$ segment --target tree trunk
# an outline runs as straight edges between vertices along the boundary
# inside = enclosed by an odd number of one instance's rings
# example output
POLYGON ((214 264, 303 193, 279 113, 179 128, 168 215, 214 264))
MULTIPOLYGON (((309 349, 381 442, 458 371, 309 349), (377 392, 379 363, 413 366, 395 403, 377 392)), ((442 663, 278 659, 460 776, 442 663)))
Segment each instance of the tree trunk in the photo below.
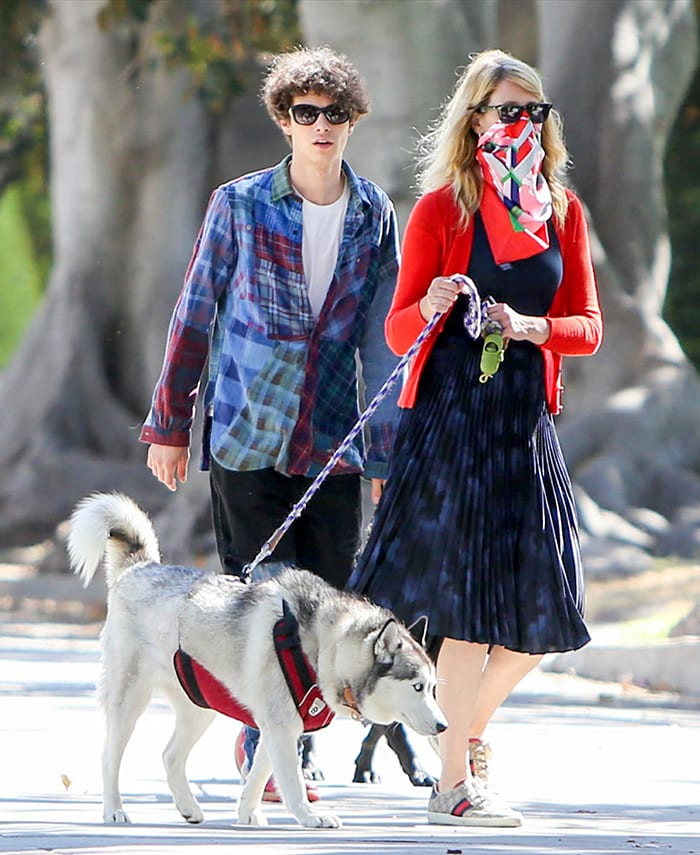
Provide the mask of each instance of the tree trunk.
POLYGON ((309 42, 347 51, 367 75, 375 105, 363 131, 353 136, 349 155, 358 168, 384 185, 397 202, 402 221, 412 205, 410 144, 405 128, 424 131, 455 83, 455 70, 466 64, 470 52, 504 41, 517 56, 522 41, 526 55, 543 73, 546 89, 564 116, 567 142, 575 162, 571 180, 590 211, 594 253, 606 323, 606 339, 600 354, 589 360, 565 360, 566 410, 558 425, 574 477, 600 508, 612 510, 643 528, 636 531, 617 516, 607 529, 624 541, 689 552, 700 546, 699 534, 688 521, 700 505, 700 399, 697 376, 661 315, 669 270, 669 246, 663 190, 663 156, 669 131, 695 66, 696 26, 691 0, 507 0, 497 3, 384 0, 381 4, 356 0, 302 0, 300 11, 309 42), (536 12, 535 28, 526 28, 524 41, 515 38, 513 13, 536 12), (343 13, 351 22, 338 37, 337 23, 343 13))
POLYGON ((578 483, 602 506, 631 519, 639 519, 639 509, 652 509, 676 525, 663 538, 666 548, 674 542, 689 555, 700 546, 700 531, 688 532, 687 520, 700 506, 700 381, 661 315, 671 266, 663 181, 663 158, 670 129, 694 70, 697 52, 694 12, 690 0, 613 0, 596 4, 595 16, 587 0, 539 1, 540 65, 551 97, 564 115, 568 145, 574 161, 572 180, 590 210, 594 232, 597 271, 606 325, 605 343, 599 356, 592 360, 568 361, 569 374, 577 384, 572 396, 574 418, 563 418, 561 434, 578 483))
POLYGON ((169 493, 154 480, 144 465, 145 447, 136 440, 161 363, 168 321, 212 186, 239 173, 277 159, 285 150, 284 141, 257 103, 257 67, 251 69, 253 86, 222 118, 214 118, 191 92, 188 72, 166 69, 152 51, 153 32, 200 8, 208 15, 220 10, 220 4, 163 0, 154 4, 147 24, 119 24, 102 31, 96 23, 102 0, 63 0, 52 3, 40 34, 50 116, 54 265, 45 300, 10 366, 0 378, 0 395, 11 404, 0 412, 0 470, 0 544, 26 543, 48 536, 80 497, 93 490, 123 489, 152 511, 163 506, 169 493))
MULTIPOLYGON (((347 155, 357 170, 380 183, 395 199, 402 224, 414 200, 412 149, 416 134, 426 129, 472 51, 499 43, 500 32, 517 53, 509 7, 537 9, 536 29, 528 28, 524 49, 543 72, 547 90, 562 113, 575 166, 570 177, 591 214, 592 238, 606 325, 604 349, 594 359, 566 360, 567 408, 559 426, 584 511, 584 528, 605 530, 608 536, 659 551, 691 552, 700 548, 700 393, 698 380, 661 315, 670 263, 661 167, 667 136, 696 60, 696 26, 692 0, 509 0, 499 6, 496 0, 300 0, 299 10, 309 45, 326 43, 350 55, 368 80, 374 109, 353 134, 347 155), (617 515, 600 517, 600 507, 617 515)), ((220 0, 156 0, 147 24, 118 25, 103 33, 95 22, 102 0, 54 0, 40 35, 50 107, 55 263, 46 300, 10 367, 1 377, 0 544, 27 543, 50 534, 79 498, 96 489, 124 489, 153 512, 168 506, 159 521, 167 536, 165 551, 182 559, 211 547, 206 478, 195 473, 174 500, 148 473, 137 436, 161 362, 167 324, 210 190, 221 181, 277 161, 286 145, 257 102, 257 67, 252 67, 249 91, 215 119, 190 92, 187 73, 165 69, 153 53, 152 35, 162 23, 193 12, 214 17, 222 11, 220 0)))
POLYGON ((456 70, 465 63, 469 53, 496 40, 497 0, 441 0, 440 4, 429 0, 322 0, 300 0, 299 12, 307 43, 312 46, 326 44, 348 55, 357 66, 368 84, 373 111, 358 124, 349 143, 347 155, 355 170, 378 183, 391 197, 397 208, 400 224, 404 223, 415 199, 413 187, 413 143, 436 116, 436 109, 457 82, 456 70))

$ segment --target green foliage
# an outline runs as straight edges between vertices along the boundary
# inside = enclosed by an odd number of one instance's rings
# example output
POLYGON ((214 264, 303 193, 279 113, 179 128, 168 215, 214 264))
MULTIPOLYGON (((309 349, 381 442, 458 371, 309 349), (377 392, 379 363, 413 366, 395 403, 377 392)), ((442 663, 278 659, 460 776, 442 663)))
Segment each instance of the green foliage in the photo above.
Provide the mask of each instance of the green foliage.
MULTIPOLYGON (((0 195, 0 367, 6 363, 41 296, 51 264, 51 239, 48 183, 48 127, 46 97, 40 72, 37 32, 50 7, 45 0, 0 0, 0 195)), ((185 13, 193 6, 180 0, 167 4, 160 0, 107 0, 98 15, 97 25, 104 31, 116 26, 130 26, 134 32, 135 51, 140 27, 147 22, 157 7, 168 9, 167 23, 153 34, 150 51, 136 52, 135 62, 147 54, 171 68, 186 68, 191 74, 193 97, 198 97, 213 112, 220 112, 246 85, 246 68, 252 58, 268 52, 278 52, 301 42, 296 0, 207 0, 202 19, 185 13)), ((142 71, 149 72, 148 61, 142 71)))
POLYGON ((679 338, 684 350, 696 367, 700 370, 700 270, 696 256, 700 226, 700 124, 700 68, 698 68, 671 134, 665 162, 667 203, 669 214, 669 231, 673 252, 672 267, 663 315, 679 338))
POLYGON ((11 186, 0 199, 0 293, 0 369, 6 364, 39 302, 48 268, 48 259, 37 259, 28 223, 23 211, 23 198, 24 189, 19 183, 11 186))
POLYGON ((296 0, 219 0, 224 15, 213 30, 211 23, 190 15, 177 26, 160 30, 153 40, 170 68, 181 66, 188 69, 191 75, 193 91, 213 112, 223 112, 230 98, 246 89, 246 67, 250 58, 269 51, 276 52, 287 49, 300 41, 296 0))
POLYGON ((10 181, 30 170, 35 176, 46 179, 46 159, 35 156, 37 151, 46 148, 45 102, 40 78, 36 35, 41 18, 45 11, 43 0, 6 0, 0 7, 0 95, 0 161, 2 165, 0 190, 10 181))
POLYGON ((50 252, 50 224, 48 216, 48 129, 45 94, 39 70, 38 51, 36 35, 41 19, 46 13, 45 0, 5 0, 0 7, 0 54, 3 58, 0 68, 0 198, 8 185, 17 185, 16 202, 22 209, 21 214, 31 227, 28 234, 33 244, 32 253, 46 266, 50 252))
POLYGON ((40 20, 46 12, 47 5, 45 0, 4 0, 0 5, 0 50, 4 59, 2 66, 2 73, 6 74, 19 65, 26 70, 26 51, 27 43, 32 41, 40 20))
POLYGON ((235 45, 231 45, 218 34, 203 32, 199 22, 191 16, 181 30, 162 30, 155 35, 154 42, 164 59, 168 68, 186 67, 190 72, 193 92, 214 111, 221 112, 231 96, 238 94, 244 89, 240 68, 240 59, 246 55, 241 52, 241 57, 236 57, 235 45))
MULTIPOLYGON (((175 5, 168 26, 161 26, 152 38, 155 52, 150 61, 152 66, 162 59, 170 69, 185 68, 189 71, 192 83, 192 94, 199 98, 212 112, 223 112, 230 98, 244 91, 246 84, 246 66, 250 58, 265 52, 279 52, 301 41, 297 10, 297 0, 216 0, 218 16, 200 17, 187 11, 187 4, 175 5)), ((98 25, 105 30, 116 23, 132 20, 144 22, 157 0, 109 0, 98 17, 98 25)))
POLYGON ((45 94, 39 68, 36 33, 47 8, 44 0, 5 0, 0 6, 0 111, 0 367, 6 364, 41 298, 51 263, 51 238, 48 196, 48 131, 45 94))
POLYGON ((97 15, 98 26, 104 31, 114 24, 126 20, 132 20, 138 23, 142 23, 146 21, 150 12, 150 8, 154 0, 109 0, 97 15))

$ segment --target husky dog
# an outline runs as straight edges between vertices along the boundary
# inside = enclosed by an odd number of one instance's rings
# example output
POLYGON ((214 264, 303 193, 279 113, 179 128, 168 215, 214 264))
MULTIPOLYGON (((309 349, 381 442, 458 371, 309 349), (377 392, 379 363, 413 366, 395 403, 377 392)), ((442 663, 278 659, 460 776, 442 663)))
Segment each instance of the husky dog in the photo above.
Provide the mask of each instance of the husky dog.
POLYGON ((272 579, 246 584, 232 577, 191 568, 161 564, 158 541, 149 518, 131 499, 119 493, 96 494, 83 499, 72 514, 68 545, 71 566, 86 586, 103 562, 108 586, 108 614, 102 633, 102 671, 98 695, 107 719, 103 752, 103 814, 105 823, 129 823, 121 801, 118 779, 122 756, 135 724, 157 686, 166 693, 176 712, 175 729, 163 755, 168 783, 178 809, 187 822, 200 823, 204 816, 186 781, 185 764, 191 749, 213 720, 215 713, 192 703, 179 684, 172 659, 180 648, 211 674, 249 712, 261 732, 261 740, 239 801, 239 823, 265 826, 260 804, 265 784, 273 771, 288 811, 305 827, 340 827, 337 816, 310 809, 296 745, 304 727, 275 652, 272 629, 286 610, 296 617, 301 648, 315 674, 322 698, 333 713, 385 724, 401 720, 421 735, 435 735, 446 729, 446 721, 434 698, 436 671, 425 651, 388 611, 354 595, 338 591, 307 570, 288 569, 272 579))

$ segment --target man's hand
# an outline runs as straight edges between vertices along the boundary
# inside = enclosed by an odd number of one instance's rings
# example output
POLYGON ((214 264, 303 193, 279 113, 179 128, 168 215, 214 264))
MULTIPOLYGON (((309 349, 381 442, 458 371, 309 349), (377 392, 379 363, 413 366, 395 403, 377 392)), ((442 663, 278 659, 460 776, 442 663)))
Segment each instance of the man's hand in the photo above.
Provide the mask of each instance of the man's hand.
POLYGON ((379 503, 383 490, 385 479, 373 478, 371 480, 371 501, 375 506, 379 503))
POLYGON ((177 490, 177 480, 181 483, 186 483, 190 452, 188 447, 151 444, 148 450, 147 465, 157 479, 173 492, 177 490))

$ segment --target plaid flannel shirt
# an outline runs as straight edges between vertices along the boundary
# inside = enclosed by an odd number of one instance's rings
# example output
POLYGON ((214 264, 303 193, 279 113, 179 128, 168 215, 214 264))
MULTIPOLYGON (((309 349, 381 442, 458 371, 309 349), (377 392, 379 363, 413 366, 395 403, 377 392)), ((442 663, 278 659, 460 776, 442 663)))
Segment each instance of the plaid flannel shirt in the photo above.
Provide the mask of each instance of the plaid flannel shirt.
MULTIPOLYGON (((284 473, 315 476, 359 418, 358 358, 367 401, 372 399, 397 362, 384 341, 384 321, 394 292, 399 256, 396 216, 388 196, 373 183, 356 175, 346 163, 342 165, 351 190, 335 272, 319 318, 313 317, 302 263, 302 201, 290 184, 287 157, 278 166, 238 178, 217 188, 211 196, 171 321, 163 367, 140 438, 145 442, 188 447, 199 383, 208 358, 208 378, 203 400, 205 416, 202 468, 206 470, 209 452, 225 468, 241 471, 272 467, 284 473)), ((397 413, 394 389, 369 421, 369 446, 360 434, 336 467, 335 472, 363 472, 368 477, 384 477, 397 413)))

